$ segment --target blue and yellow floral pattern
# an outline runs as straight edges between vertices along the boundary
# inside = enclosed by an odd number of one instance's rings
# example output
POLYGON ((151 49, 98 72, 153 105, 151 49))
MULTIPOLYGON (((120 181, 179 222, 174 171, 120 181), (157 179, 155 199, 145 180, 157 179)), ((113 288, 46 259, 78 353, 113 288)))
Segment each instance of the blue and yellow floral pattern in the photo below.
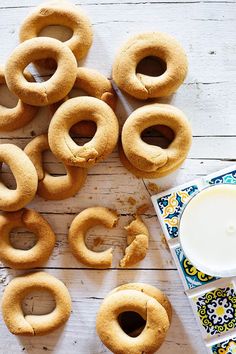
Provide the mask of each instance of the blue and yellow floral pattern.
POLYGON ((181 247, 176 247, 175 250, 176 255, 178 259, 182 272, 183 275, 186 281, 187 285, 189 289, 192 289, 205 284, 212 281, 216 280, 216 278, 205 274, 200 271, 191 264, 191 263, 186 257, 181 247))
POLYGON ((236 170, 229 172, 225 174, 218 176, 215 177, 209 180, 207 180, 207 183, 212 184, 218 184, 222 183, 231 184, 236 184, 236 170))
POLYGON ((213 335, 223 333, 236 327, 236 296, 234 288, 230 286, 226 288, 219 288, 212 291, 208 292, 201 296, 193 299, 196 305, 197 309, 197 313, 200 319, 200 321, 205 330, 208 335, 213 335))
POLYGON ((211 351, 212 349, 212 354, 236 354, 236 338, 232 338, 232 339, 219 343, 213 346, 212 345, 211 351))
POLYGON ((170 238, 174 238, 178 237, 179 217, 182 211, 184 206, 190 199, 192 195, 196 193, 198 189, 197 185, 194 185, 187 187, 180 191, 174 192, 165 196, 161 197, 157 199, 157 203, 161 213, 170 238))

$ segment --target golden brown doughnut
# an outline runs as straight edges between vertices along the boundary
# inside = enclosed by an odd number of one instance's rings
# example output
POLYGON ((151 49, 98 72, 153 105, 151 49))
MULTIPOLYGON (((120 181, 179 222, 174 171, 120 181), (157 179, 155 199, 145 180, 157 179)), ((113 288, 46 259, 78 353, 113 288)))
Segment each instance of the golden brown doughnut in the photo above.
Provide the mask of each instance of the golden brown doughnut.
POLYGON ((100 306, 97 316, 96 325, 97 332, 101 340, 106 347, 114 353, 119 354, 133 354, 154 353, 162 344, 170 325, 167 313, 163 306, 154 298, 141 291, 133 290, 121 290, 108 295, 100 306), (137 313, 147 322, 142 332, 136 337, 132 337, 125 333, 119 323, 118 318, 122 313, 131 311, 137 313))
POLYGON ((103 101, 92 97, 83 96, 70 99, 62 104, 55 113, 49 125, 48 137, 50 147, 54 155, 60 160, 69 165, 87 168, 91 167, 97 162, 103 160, 112 152, 116 145, 118 139, 119 127, 117 118, 112 109, 103 101), (90 120, 96 123, 97 129, 93 138, 82 146, 78 146, 69 135, 70 128, 75 124, 84 120, 90 120))
POLYGON ((40 335, 45 335, 53 331, 64 324, 69 318, 71 310, 71 300, 70 295, 65 285, 60 280, 45 272, 33 272, 35 273, 26 274, 22 276, 19 276, 10 281, 10 282, 5 289, 2 299, 2 313, 4 321, 10 332, 16 335, 27 335, 31 336, 40 335), (54 298, 56 303, 56 307, 51 313, 43 315, 24 315, 21 304, 27 294, 36 290, 42 290, 50 292, 54 298))
POLYGON ((167 296, 159 289, 151 285, 144 283, 128 283, 122 285, 115 288, 110 292, 109 292, 107 296, 108 296, 113 293, 116 292, 124 290, 136 290, 144 293, 152 297, 158 301, 165 309, 167 313, 169 320, 170 324, 171 323, 172 315, 172 307, 170 302, 167 296))
POLYGON ((135 219, 131 222, 128 226, 124 227, 127 232, 127 243, 128 245, 125 250, 125 256, 121 259, 120 264, 121 267, 127 267, 131 266, 145 258, 147 252, 148 246, 149 236, 149 232, 146 226, 142 220, 140 216, 136 215, 135 219))
POLYGON ((120 156, 122 162, 127 169, 138 177, 155 178, 164 176, 176 170, 183 162, 186 158, 191 145, 192 138, 191 133, 191 127, 186 117, 180 110, 173 106, 165 104, 150 104, 137 109, 129 116, 124 125, 122 131, 122 147, 119 148, 120 156), (148 144, 142 140, 141 133, 147 128, 156 125, 164 125, 172 129, 175 135, 175 136, 168 148, 164 149, 158 146, 148 144))
MULTIPOLYGON (((81 9, 81 8, 70 3, 61 0, 59 1, 53 1, 42 4, 34 9, 25 19, 21 26, 19 35, 21 43, 32 38, 38 37, 41 31, 48 26, 57 25, 65 26, 71 29, 73 33, 71 38, 63 43, 71 49, 77 60, 79 60, 85 57, 92 43, 93 35, 90 21, 81 9)), ((46 60, 38 64, 49 68, 53 68, 56 66, 50 60, 46 60)))
POLYGON ((24 151, 29 157, 33 163, 36 169, 38 176, 38 186, 37 193, 45 199, 52 200, 60 200, 65 199, 71 197, 77 193, 82 187, 86 179, 87 175, 87 170, 77 167, 64 165, 66 171, 66 175, 60 176, 53 176, 49 173, 43 168, 43 152, 50 149, 48 142, 48 137, 46 133, 35 138, 25 147, 24 151))
POLYGON ((34 166, 31 161, 28 157, 20 148, 15 145, 11 144, 0 144, 0 162, 2 162, 9 165, 17 184, 16 189, 11 190, 5 186, 3 182, 0 182, 0 210, 9 211, 14 211, 18 210, 22 208, 34 198, 37 188, 38 182, 37 173, 34 166))
MULTIPOLYGON (((106 103, 115 111, 116 106, 117 102, 117 96, 114 90, 110 81, 103 75, 96 70, 83 67, 79 67, 77 70, 77 75, 75 83, 73 87, 84 91, 90 96, 95 97, 102 100, 106 103)), ((82 121, 74 125, 71 129, 72 133, 73 133, 80 137, 92 137, 96 132, 96 123, 89 121, 82 121)), ((55 104, 51 107, 54 114, 62 102, 61 102, 55 104)), ((68 99, 68 97, 64 99, 64 101, 68 99)))
POLYGON ((53 250, 55 244, 56 238, 54 233, 47 221, 38 213, 36 211, 28 209, 22 209, 16 212, 7 212, 0 216, 0 260, 10 267, 16 269, 26 269, 40 267, 48 260, 53 250), (17 249, 12 246, 9 237, 12 230, 16 228, 20 228, 23 227, 34 233, 37 237, 37 243, 32 248, 27 250, 17 249))
POLYGON ((164 33, 158 32, 148 32, 139 34, 132 37, 121 47, 115 59, 113 66, 113 78, 118 87, 130 95, 136 98, 145 100, 151 98, 167 96, 175 92, 182 83, 186 77, 188 64, 186 55, 183 49, 176 39, 164 33), (153 56, 159 58, 165 62, 167 67, 165 72, 161 75, 156 77, 145 75, 140 73, 136 73, 136 69, 139 62, 143 59, 150 56, 153 56))
POLYGON ((74 256, 82 263, 86 265, 91 267, 102 268, 107 268, 111 266, 112 262, 112 247, 102 252, 95 252, 88 249, 85 243, 85 239, 87 231, 91 228, 97 225, 103 225, 108 228, 113 228, 117 223, 118 218, 116 212, 103 207, 92 207, 84 210, 76 216, 72 222, 69 230, 68 239, 70 248, 74 256))
POLYGON ((72 88, 76 78, 77 63, 73 54, 67 46, 58 40, 46 37, 39 37, 37 38, 30 39, 20 44, 13 52, 8 59, 5 69, 5 75, 7 84, 10 90, 22 100, 22 101, 31 105, 40 106, 48 105, 58 101, 65 97, 72 88), (41 59, 50 58, 54 58, 57 63, 57 68, 55 72, 48 81, 33 83, 27 81, 23 74, 25 67, 32 62, 41 59))
MULTIPOLYGON (((38 107, 32 106, 24 103, 19 99, 17 104, 14 108, 10 108, 0 105, 0 131, 12 131, 22 127, 29 123, 36 115, 38 111, 38 107)), ((4 69, 1 65, 0 68, 0 85, 6 85, 4 69)), ((24 71, 24 75, 28 81, 34 82, 35 81, 32 75, 28 71, 24 71)))

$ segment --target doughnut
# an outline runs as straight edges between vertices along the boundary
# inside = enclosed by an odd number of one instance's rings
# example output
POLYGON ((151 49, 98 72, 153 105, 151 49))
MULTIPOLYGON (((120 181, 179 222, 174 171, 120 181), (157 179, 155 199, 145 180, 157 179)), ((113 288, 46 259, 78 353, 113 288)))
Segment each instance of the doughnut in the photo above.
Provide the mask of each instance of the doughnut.
POLYGON ((164 341, 165 337, 170 325, 167 313, 164 307, 153 297, 144 292, 131 289, 123 290, 112 292, 105 298, 100 307, 97 316, 96 323, 96 327, 98 335, 105 346, 114 353, 119 354, 132 354, 153 353, 161 346, 164 341), (126 312, 131 312, 131 311, 139 314, 146 322, 146 324, 141 333, 137 337, 132 337, 124 331, 119 323, 119 316, 126 312))
POLYGON ((165 309, 167 313, 169 321, 171 324, 172 314, 172 307, 168 298, 161 290, 151 285, 144 283, 128 283, 122 285, 115 288, 110 292, 109 292, 107 296, 108 296, 113 293, 116 292, 124 290, 136 290, 144 293, 152 297, 160 303, 165 309))
POLYGON ((65 199, 71 197, 77 193, 81 188, 86 180, 87 174, 87 170, 77 167, 64 165, 66 171, 66 175, 60 176, 53 176, 48 173, 43 167, 43 152, 50 149, 49 147, 47 134, 43 134, 35 138, 25 147, 24 151, 29 157, 33 163, 36 169, 38 176, 38 185, 37 194, 43 198, 49 200, 60 200, 65 199))
POLYGON ((2 215, 0 215, 0 260, 10 267, 16 269, 26 269, 40 267, 48 260, 53 250, 55 244, 56 238, 54 233, 47 221, 38 213, 36 211, 28 209, 22 209, 16 212, 6 212, 2 215), (12 246, 9 237, 12 230, 16 228, 20 228, 23 227, 32 232, 37 236, 37 243, 32 248, 27 250, 17 249, 12 246))
MULTIPOLYGON (((73 87, 85 91, 88 95, 102 100, 110 106, 114 111, 116 107, 117 101, 117 96, 114 90, 110 81, 103 75, 96 70, 83 67, 79 67, 77 70, 77 75, 75 83, 73 87)), ((96 131, 96 123, 89 121, 82 121, 74 125, 71 129, 72 133, 73 133, 80 137, 93 137, 96 131)), ((52 105, 52 111, 54 114, 56 110, 62 102, 52 105)), ((68 99, 68 95, 64 100, 68 99)))
POLYGON ((62 325, 69 319, 71 310, 71 300, 70 295, 65 285, 57 278, 45 272, 35 272, 16 277, 6 286, 2 299, 2 313, 4 321, 10 332, 16 335, 26 335, 30 336, 45 335, 55 330, 62 325), (42 290, 50 292, 54 299, 56 304, 55 308, 51 313, 43 315, 24 315, 21 304, 25 297, 31 292, 37 290, 42 290))
POLYGON ((165 104, 159 104, 155 103, 141 107, 136 110, 129 116, 124 125, 122 131, 122 146, 119 146, 119 152, 121 161, 128 170, 138 177, 147 178, 155 178, 164 176, 169 174, 178 168, 186 158, 191 145, 192 138, 191 133, 191 127, 186 117, 180 110, 173 106, 165 104), (164 149, 158 146, 148 144, 141 139, 141 134, 145 129, 156 125, 164 125, 168 127, 173 131, 175 135, 173 140, 168 147, 169 148, 164 149))
POLYGON ((127 267, 131 266, 145 258, 147 252, 148 246, 149 234, 148 230, 146 226, 143 222, 140 216, 136 215, 136 217, 128 226, 124 227, 127 232, 127 242, 128 246, 125 250, 125 254, 121 261, 120 262, 120 266, 123 267, 127 267))
POLYGON ((87 168, 91 167, 99 161, 103 160, 112 152, 116 145, 118 139, 119 129, 118 121, 116 116, 112 109, 103 101, 93 97, 82 96, 70 99, 62 104, 55 113, 50 123, 48 132, 49 144, 54 155, 63 162, 68 165, 77 166, 87 168), (69 135, 70 128, 75 124, 84 120, 94 121, 98 127, 95 134, 91 140, 82 146, 78 146, 69 135))
POLYGON ((112 247, 102 252, 95 252, 88 249, 85 243, 86 234, 89 229, 98 225, 102 225, 108 228, 112 228, 117 225, 118 217, 115 211, 102 207, 92 207, 84 210, 75 217, 71 224, 69 231, 68 238, 69 246, 72 252, 76 259, 87 266, 98 268, 107 268, 111 266, 112 262, 112 247))
POLYGON ((182 83, 186 77, 188 64, 186 55, 183 49, 176 39, 164 33, 158 32, 148 32, 139 34, 132 37, 125 43, 119 51, 115 59, 113 66, 113 78, 118 87, 135 98, 145 100, 149 98, 168 96, 175 92, 182 83), (166 63, 166 71, 161 75, 155 77, 138 73, 136 71, 137 66, 140 61, 150 56, 157 57, 166 63))
POLYGON ((8 59, 5 69, 5 76, 7 84, 10 90, 24 102, 34 106, 45 106, 56 102, 65 97, 72 88, 76 78, 76 74, 77 64, 72 52, 67 46, 58 40, 46 37, 40 37, 36 38, 30 39, 20 44, 12 53, 8 59), (25 67, 32 62, 41 59, 50 58, 54 58, 57 63, 57 69, 50 79, 44 82, 31 83, 26 80, 23 74, 25 67))
MULTIPOLYGON (((85 57, 92 43, 93 35, 90 21, 86 15, 83 12, 79 6, 75 6, 70 3, 61 0, 59 1, 50 2, 41 5, 35 8, 32 13, 29 14, 21 25, 19 34, 20 42, 22 42, 39 36, 41 31, 48 26, 57 25, 65 26, 71 29, 73 33, 71 38, 63 43, 68 46, 73 53, 76 59, 79 60, 85 57)), ((55 62, 47 59, 46 60, 38 62, 39 65, 50 69, 55 67, 55 62)))
MULTIPOLYGON (((38 111, 38 108, 24 103, 19 99, 17 104, 14 108, 10 108, 0 105, 0 114, 1 118, 0 123, 0 131, 12 131, 22 127, 29 123, 36 115, 38 111)), ((4 68, 0 65, 0 85, 6 85, 5 72, 4 68)), ((24 75, 28 81, 34 82, 33 76, 27 71, 25 70, 24 75)))
POLYGON ((33 164, 26 154, 18 147, 12 144, 0 144, 0 163, 8 164, 11 170, 16 181, 16 189, 10 189, 5 186, 3 182, 0 182, 0 210, 7 211, 16 211, 22 208, 33 199, 36 193, 38 182, 37 173, 33 164))

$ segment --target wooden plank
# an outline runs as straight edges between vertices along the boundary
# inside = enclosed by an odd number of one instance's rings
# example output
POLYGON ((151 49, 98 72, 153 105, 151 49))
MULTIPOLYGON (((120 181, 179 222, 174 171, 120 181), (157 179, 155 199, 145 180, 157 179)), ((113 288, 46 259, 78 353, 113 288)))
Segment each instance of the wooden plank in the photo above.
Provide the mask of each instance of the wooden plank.
MULTIPOLYGON (((167 337, 162 347, 158 352, 160 354, 172 353, 179 354, 203 354, 205 349, 202 342, 201 337, 186 296, 183 292, 183 288, 176 271, 159 271, 155 270, 143 271, 114 271, 64 270, 50 270, 49 273, 59 278, 65 283, 69 290, 72 298, 73 306, 72 313, 70 318, 64 329, 60 329, 49 335, 42 337, 17 337, 10 334, 0 318, 1 328, 1 335, 0 352, 5 353, 6 347, 10 353, 18 354, 24 351, 33 353, 42 354, 46 352, 54 352, 58 354, 72 353, 86 354, 84 353, 97 354, 111 353, 102 344, 96 334, 95 327, 95 320, 97 311, 103 298, 110 290, 116 286, 124 283, 137 281, 149 283, 162 289, 169 297, 173 306, 173 317, 172 324, 167 337)), ((39 313, 44 313, 52 308, 53 304, 52 299, 45 295, 41 299, 38 293, 33 296, 28 295, 24 305, 28 312, 39 313)), ((1 271, 0 292, 2 293, 10 278, 20 272, 6 271, 1 271)))

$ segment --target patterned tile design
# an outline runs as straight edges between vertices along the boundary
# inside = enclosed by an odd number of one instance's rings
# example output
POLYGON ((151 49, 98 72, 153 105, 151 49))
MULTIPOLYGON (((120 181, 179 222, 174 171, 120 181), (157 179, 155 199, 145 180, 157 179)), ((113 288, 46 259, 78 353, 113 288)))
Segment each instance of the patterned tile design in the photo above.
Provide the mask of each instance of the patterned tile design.
POLYGON ((189 289, 192 289, 197 287, 208 283, 213 281, 217 279, 217 278, 207 275, 203 273, 193 266, 190 261, 186 258, 183 251, 181 247, 175 247, 175 252, 179 262, 181 270, 186 282, 189 289))
POLYGON ((217 344, 211 347, 212 353, 213 354, 236 354, 236 338, 235 338, 228 340, 217 344))
POLYGON ((204 329, 208 337, 216 334, 220 334, 232 329, 236 327, 236 296, 235 291, 232 285, 225 288, 219 288, 208 292, 198 297, 192 298, 195 304, 197 309, 197 314, 204 329))
POLYGON ((225 174, 214 177, 209 180, 207 178, 207 183, 211 184, 228 183, 232 184, 236 184, 236 170, 229 172, 225 174))
POLYGON ((158 198, 157 201, 158 207, 162 215, 166 228, 168 232, 169 238, 174 238, 178 237, 179 217, 184 206, 190 199, 192 195, 198 191, 198 187, 195 185, 187 187, 180 191, 174 192, 165 196, 158 198))

